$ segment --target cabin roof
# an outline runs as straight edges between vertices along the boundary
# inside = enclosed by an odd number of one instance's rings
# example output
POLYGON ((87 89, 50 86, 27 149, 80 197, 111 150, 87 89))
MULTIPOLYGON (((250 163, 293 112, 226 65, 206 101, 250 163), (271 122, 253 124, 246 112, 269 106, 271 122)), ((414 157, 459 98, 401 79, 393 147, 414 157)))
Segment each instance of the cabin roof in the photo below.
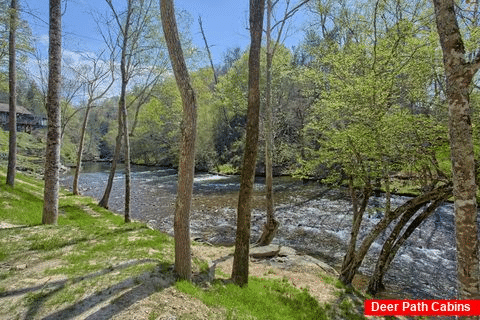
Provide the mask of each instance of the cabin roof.
MULTIPOLYGON (((19 114, 23 114, 32 115, 32 113, 25 108, 25 107, 17 105, 16 108, 17 113, 19 114)), ((4 112, 8 113, 9 111, 9 104, 1 103, 0 104, 0 112, 4 112)))

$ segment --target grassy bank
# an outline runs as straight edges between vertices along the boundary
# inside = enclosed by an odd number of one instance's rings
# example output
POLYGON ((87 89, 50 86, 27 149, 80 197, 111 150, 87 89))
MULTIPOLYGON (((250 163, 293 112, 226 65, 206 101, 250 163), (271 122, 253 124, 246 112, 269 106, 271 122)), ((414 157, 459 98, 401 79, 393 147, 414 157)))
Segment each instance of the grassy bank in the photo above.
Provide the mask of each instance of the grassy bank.
MULTIPOLYGON (((44 166, 43 158, 45 147, 44 131, 38 130, 31 134, 23 132, 17 132, 17 170, 19 171, 40 174, 43 172, 44 166)), ((0 167, 6 166, 8 162, 8 145, 9 133, 0 129, 0 167)))
MULTIPOLYGON (((125 289, 137 285, 145 275, 168 271, 172 263, 173 242, 169 236, 149 229, 144 224, 136 223, 124 224, 121 217, 99 207, 89 198, 75 196, 63 192, 60 197, 58 226, 40 226, 43 206, 43 187, 42 182, 28 176, 18 175, 14 190, 2 182, 0 189, 0 221, 9 223, 13 227, 0 229, 0 319, 33 319, 40 318, 57 311, 74 307, 88 296, 101 294, 111 297, 125 289)), ((1 170, 0 179, 5 180, 5 172, 1 170)), ((57 318, 62 318, 60 313, 57 318)))
MULTIPOLYGON (((326 303, 311 296, 308 288, 297 288, 286 279, 252 277, 248 287, 241 289, 227 282, 228 275, 217 269, 217 279, 210 283, 201 282, 196 285, 184 282, 176 282, 173 272, 173 240, 170 236, 148 228, 145 224, 136 222, 128 224, 123 224, 123 218, 97 206, 93 199, 62 192, 59 205, 60 213, 57 226, 41 226, 43 183, 35 178, 18 174, 14 190, 5 185, 5 172, 3 167, 0 171, 0 221, 3 227, 0 231, 0 319, 84 319, 89 317, 101 319, 164 319, 170 315, 180 319, 354 319, 364 318, 358 312, 359 300, 352 300, 349 292, 333 281, 329 285, 335 290, 335 301, 326 303)), ((214 248, 194 243, 194 271, 200 275, 215 250, 230 250, 230 248, 214 248), (209 253, 202 256, 203 247, 209 253)), ((318 274, 318 279, 324 279, 325 275, 318 274)))

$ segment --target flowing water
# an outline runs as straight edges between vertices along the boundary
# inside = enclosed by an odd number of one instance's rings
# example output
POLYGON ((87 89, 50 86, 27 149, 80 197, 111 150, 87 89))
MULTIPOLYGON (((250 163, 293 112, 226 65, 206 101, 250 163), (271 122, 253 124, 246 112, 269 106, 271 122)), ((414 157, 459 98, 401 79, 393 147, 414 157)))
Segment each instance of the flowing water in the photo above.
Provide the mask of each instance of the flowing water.
MULTIPOLYGON (((340 264, 350 235, 351 221, 351 205, 345 195, 317 184, 303 184, 302 181, 287 177, 274 178, 275 202, 275 214, 280 223, 279 231, 274 243, 290 246, 302 252, 321 258, 337 268, 340 264)), ((385 278, 385 283, 390 292, 401 297, 422 298, 454 298, 456 294, 456 282, 455 242, 453 212, 453 204, 445 203, 416 230, 397 254, 385 278)), ((239 176, 225 176, 202 173, 195 176, 193 206, 191 216, 191 230, 192 238, 214 244, 230 245, 234 243, 236 214, 236 207, 238 199, 239 176)), ((147 222, 156 229, 173 234, 173 217, 177 175, 174 169, 154 167, 132 166, 131 218, 147 222)), ((98 199, 102 197, 110 167, 109 163, 94 163, 85 165, 80 176, 80 191, 84 194, 98 199)), ((259 238, 265 219, 263 178, 257 178, 255 182, 255 193, 253 199, 252 224, 252 242, 259 238)), ((368 212, 362 224, 360 239, 367 234, 368 230, 381 219, 381 209, 385 200, 381 197, 373 197, 369 204, 368 212)), ((119 213, 123 213, 124 199, 124 176, 121 170, 116 174, 109 204, 110 209, 119 213)), ((364 274, 368 275, 373 272, 375 260, 388 233, 381 235, 372 246, 360 270, 364 274)), ((409 198, 396 196, 392 200, 392 207, 400 205, 409 198)), ((64 186, 71 187, 72 181, 71 175, 67 175, 61 179, 64 186)))

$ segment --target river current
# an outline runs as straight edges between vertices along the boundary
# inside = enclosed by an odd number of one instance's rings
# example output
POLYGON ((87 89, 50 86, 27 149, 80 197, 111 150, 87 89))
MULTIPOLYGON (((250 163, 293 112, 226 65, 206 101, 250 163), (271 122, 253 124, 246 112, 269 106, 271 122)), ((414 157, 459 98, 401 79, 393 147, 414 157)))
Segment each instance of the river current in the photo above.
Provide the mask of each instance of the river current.
MULTIPOLYGON (((350 233, 352 215, 350 203, 343 193, 313 183, 305 184, 300 180, 284 177, 274 178, 275 202, 275 214, 280 223, 279 231, 274 243, 292 247, 300 251, 320 258, 338 268, 345 252, 350 233)), ((453 204, 445 203, 418 228, 399 251, 385 277, 385 284, 390 292, 400 297, 422 299, 443 299, 456 297, 456 273, 453 204)), ((191 234, 194 239, 214 244, 233 245, 235 236, 236 206, 238 200, 239 176, 225 176, 201 173, 195 176, 193 206, 191 216, 191 234)), ((173 235, 173 216, 177 176, 175 170, 167 168, 132 166, 131 218, 149 223, 154 228, 173 235)), ((110 167, 108 163, 88 164, 83 168, 79 183, 81 194, 99 199, 103 194, 110 167)), ((257 178, 255 182, 255 193, 253 199, 252 224, 252 241, 258 239, 265 221, 264 198, 264 178, 257 178)), ((369 204, 368 212, 362 224, 360 242, 371 227, 380 221, 384 202, 384 197, 373 197, 369 204)), ((116 174, 109 204, 110 209, 121 214, 124 206, 124 173, 120 170, 116 174)), ((372 246, 360 270, 361 274, 372 274, 375 261, 388 234, 388 229, 372 246)), ((392 207, 398 206, 409 199, 407 197, 395 196, 392 200, 392 207)), ((71 188, 72 180, 71 174, 66 174, 60 183, 71 188)))

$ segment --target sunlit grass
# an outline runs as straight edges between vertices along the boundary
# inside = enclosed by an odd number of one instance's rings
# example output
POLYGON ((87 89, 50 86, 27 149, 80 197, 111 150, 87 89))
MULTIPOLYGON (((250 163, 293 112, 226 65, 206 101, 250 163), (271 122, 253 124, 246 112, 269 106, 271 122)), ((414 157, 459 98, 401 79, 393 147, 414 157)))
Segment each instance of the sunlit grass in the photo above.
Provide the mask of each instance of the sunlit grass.
POLYGON ((211 306, 224 307, 228 310, 227 314, 232 318, 237 319, 263 319, 267 320, 308 319, 329 319, 327 312, 330 306, 321 306, 318 301, 309 294, 307 289, 301 290, 294 287, 286 280, 282 280, 260 279, 252 277, 249 281, 248 286, 242 288, 230 283, 216 282, 210 289, 203 289, 188 282, 182 281, 176 283, 176 288, 201 300, 206 304, 211 306))

